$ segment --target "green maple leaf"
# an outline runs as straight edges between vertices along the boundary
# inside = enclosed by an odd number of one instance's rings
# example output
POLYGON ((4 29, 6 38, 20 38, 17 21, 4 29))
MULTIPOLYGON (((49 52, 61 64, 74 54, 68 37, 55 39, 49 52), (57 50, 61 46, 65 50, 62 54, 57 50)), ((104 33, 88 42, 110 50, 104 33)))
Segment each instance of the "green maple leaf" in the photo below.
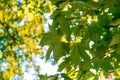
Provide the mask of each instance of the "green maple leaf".
POLYGON ((47 61, 49 57, 52 51, 53 51, 53 54, 55 61, 58 61, 60 57, 64 56, 65 52, 64 47, 63 49, 63 45, 61 41, 62 35, 57 32, 59 31, 55 30, 51 25, 50 30, 50 32, 45 34, 40 43, 40 45, 45 46, 43 45, 48 45, 49 47, 49 48, 46 55, 46 57, 47 61))

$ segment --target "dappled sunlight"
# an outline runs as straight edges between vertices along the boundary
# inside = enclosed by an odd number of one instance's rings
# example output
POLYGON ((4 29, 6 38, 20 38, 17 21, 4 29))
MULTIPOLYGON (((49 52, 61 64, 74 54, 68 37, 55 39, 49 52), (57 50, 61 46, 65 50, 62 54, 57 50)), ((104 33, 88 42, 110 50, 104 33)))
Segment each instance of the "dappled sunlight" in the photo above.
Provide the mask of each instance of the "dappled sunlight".
POLYGON ((120 0, 0 0, 0 58, 0 80, 105 80, 103 79, 109 80, 120 79, 119 71, 120 71, 120 25, 120 0))

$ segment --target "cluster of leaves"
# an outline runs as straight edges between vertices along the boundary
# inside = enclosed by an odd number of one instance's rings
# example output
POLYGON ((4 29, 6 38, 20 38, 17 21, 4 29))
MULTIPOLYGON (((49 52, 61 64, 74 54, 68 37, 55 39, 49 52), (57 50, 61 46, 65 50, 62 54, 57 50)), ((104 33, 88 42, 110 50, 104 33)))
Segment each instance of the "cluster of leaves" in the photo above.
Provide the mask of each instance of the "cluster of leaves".
POLYGON ((107 76, 110 69, 115 71, 119 69, 120 65, 119 59, 120 53, 120 16, 120 0, 22 0, 0 0, 0 56, 0 78, 7 79, 13 78, 16 74, 21 76, 23 73, 21 67, 24 63, 26 61, 30 62, 34 58, 31 56, 35 55, 40 54, 44 55, 43 49, 42 47, 47 45, 49 47, 45 56, 47 61, 52 53, 56 64, 61 58, 62 61, 60 65, 58 70, 59 72, 64 71, 64 73, 58 74, 54 76, 48 76, 39 75, 41 79, 45 80, 45 79, 49 78, 54 79, 58 79, 60 76, 66 80, 89 80, 87 79, 97 80, 99 76, 103 75, 107 76), (45 21, 44 14, 48 13, 52 13, 51 18, 53 21, 51 25, 49 25, 49 31, 44 33, 44 27, 43 25, 45 21), (5 63, 8 66, 4 66, 5 63))
MULTIPOLYGON (((13 79, 16 75, 20 75, 22 79, 23 73, 23 72, 21 68, 25 64, 26 60, 27 62, 31 62, 33 58, 33 54, 34 55, 40 54, 43 55, 43 51, 39 44, 40 42, 41 36, 44 31, 44 29, 43 25, 45 21, 44 16, 44 14, 52 11, 56 7, 52 6, 52 5, 50 1, 38 0, 0 0, 0 79, 7 80, 11 78, 13 79)), ((34 64, 33 62, 33 65, 26 65, 25 67, 31 66, 31 68, 34 64)))
POLYGON ((70 77, 75 80, 86 80, 90 79, 91 76, 93 80, 94 79, 98 79, 100 70, 104 72, 102 73, 107 77, 109 71, 111 70, 115 70, 119 69, 120 65, 119 66, 120 46, 120 14, 120 1, 118 0, 56 0, 51 0, 52 4, 57 6, 56 7, 58 8, 56 8, 51 16, 51 19, 53 19, 53 23, 49 26, 50 32, 44 34, 40 43, 43 46, 48 44, 49 48, 46 55, 46 59, 48 59, 52 51, 56 63, 61 57, 63 61, 60 63, 58 71, 66 70, 65 71, 65 73, 70 77), (93 69, 96 71, 91 71, 89 70, 93 69))

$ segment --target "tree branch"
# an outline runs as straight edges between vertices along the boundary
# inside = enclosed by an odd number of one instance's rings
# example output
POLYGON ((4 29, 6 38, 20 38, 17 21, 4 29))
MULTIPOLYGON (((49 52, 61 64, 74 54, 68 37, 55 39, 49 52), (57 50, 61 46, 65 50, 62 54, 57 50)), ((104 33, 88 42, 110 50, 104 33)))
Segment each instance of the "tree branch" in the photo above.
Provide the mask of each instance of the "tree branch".
POLYGON ((9 25, 0 21, 0 23, 3 27, 4 26, 5 29, 10 38, 13 39, 14 43, 15 41, 16 40, 14 36, 12 36, 9 32, 9 28, 6 27, 9 26, 9 25))
MULTIPOLYGON (((104 54, 109 52, 109 54, 111 54, 115 48, 112 49, 104 53, 100 54, 97 55, 90 60, 90 61, 94 61, 93 62, 97 59, 106 55, 107 54, 104 54)), ((85 62, 81 62, 79 66, 81 67, 89 63, 89 61, 83 61, 85 62)))

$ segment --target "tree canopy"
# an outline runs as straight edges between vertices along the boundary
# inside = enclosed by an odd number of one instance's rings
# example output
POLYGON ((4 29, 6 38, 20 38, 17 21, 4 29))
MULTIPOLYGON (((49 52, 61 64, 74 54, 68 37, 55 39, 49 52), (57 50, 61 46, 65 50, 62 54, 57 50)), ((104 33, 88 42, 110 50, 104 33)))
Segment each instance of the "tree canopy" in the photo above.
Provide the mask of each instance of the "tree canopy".
POLYGON ((52 80, 58 80, 62 78, 65 80, 98 80, 98 78, 107 77, 112 72, 115 76, 115 78, 120 78, 120 72, 119 74, 120 64, 120 8, 120 0, 0 0, 0 66, 0 78, 4 80, 14 79, 17 74, 22 78, 24 72, 21 67, 27 62, 32 62, 32 65, 29 64, 24 67, 27 68, 31 68, 33 65, 40 80, 47 80, 48 78, 52 80), (42 57, 45 57, 46 61, 50 59, 50 54, 53 54, 54 62, 56 65, 60 61, 58 69, 58 74, 50 76, 44 75, 39 74, 38 66, 36 66, 33 61, 35 55, 42 55, 42 57), (47 51, 44 51, 44 46, 48 46, 47 51), (50 18, 48 19, 45 16, 50 14, 50 18), (47 32, 44 24, 48 25, 47 32), (49 23, 49 19, 53 20, 51 24, 49 23))

